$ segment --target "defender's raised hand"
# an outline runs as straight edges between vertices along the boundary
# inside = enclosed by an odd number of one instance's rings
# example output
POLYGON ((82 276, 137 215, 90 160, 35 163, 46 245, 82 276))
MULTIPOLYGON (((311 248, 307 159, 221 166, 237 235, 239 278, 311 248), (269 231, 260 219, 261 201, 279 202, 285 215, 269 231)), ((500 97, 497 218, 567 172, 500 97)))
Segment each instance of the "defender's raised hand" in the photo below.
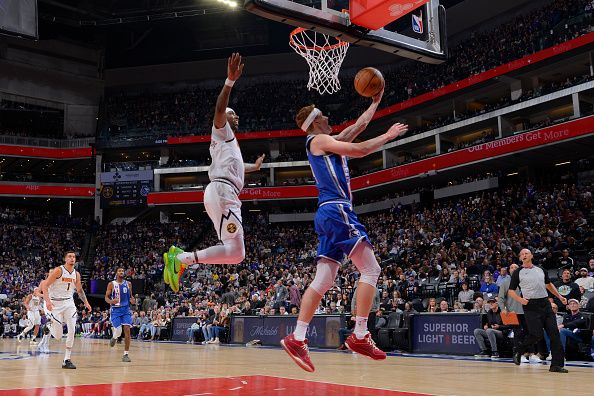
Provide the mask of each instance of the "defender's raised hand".
POLYGON ((396 138, 405 134, 408 130, 408 125, 406 125, 399 123, 395 123, 397 124, 392 125, 386 134, 388 135, 390 141, 396 138))
POLYGON ((233 53, 228 60, 228 78, 233 81, 236 81, 241 76, 244 66, 242 62, 242 57, 237 53, 233 53))
POLYGON ((260 169, 263 162, 265 158, 265 154, 261 154, 263 155, 259 156, 255 162, 255 164, 258 170, 260 169))

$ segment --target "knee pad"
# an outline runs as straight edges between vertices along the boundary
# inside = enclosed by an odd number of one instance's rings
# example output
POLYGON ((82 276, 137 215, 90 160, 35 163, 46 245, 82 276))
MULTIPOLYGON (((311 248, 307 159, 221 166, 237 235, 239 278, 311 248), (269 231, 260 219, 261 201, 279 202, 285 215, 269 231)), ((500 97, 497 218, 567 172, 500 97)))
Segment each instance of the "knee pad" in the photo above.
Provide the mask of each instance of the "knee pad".
POLYGON ((352 255, 351 259, 361 274, 359 281, 371 285, 375 287, 377 285, 377 281, 381 273, 381 268, 377 262, 372 247, 367 243, 362 243, 352 255))
POLYGON ((314 279, 309 287, 316 291, 319 295, 323 296, 333 285, 339 268, 339 264, 333 261, 323 258, 318 261, 316 273, 314 279))
POLYGON ((46 335, 50 334, 50 330, 48 325, 44 326, 43 330, 43 334, 46 335))

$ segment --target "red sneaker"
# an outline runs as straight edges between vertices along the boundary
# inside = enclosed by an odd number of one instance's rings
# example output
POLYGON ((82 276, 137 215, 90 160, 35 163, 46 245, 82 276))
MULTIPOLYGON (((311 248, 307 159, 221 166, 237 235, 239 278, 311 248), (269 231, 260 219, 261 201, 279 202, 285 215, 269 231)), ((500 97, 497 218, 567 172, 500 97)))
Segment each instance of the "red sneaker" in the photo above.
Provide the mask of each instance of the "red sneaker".
POLYGON ((363 355, 375 360, 381 360, 386 359, 386 353, 379 349, 371 337, 370 333, 367 333, 363 339, 358 339, 353 332, 345 341, 345 345, 352 351, 363 355))
POLYGON ((284 338, 281 342, 282 346, 289 355, 300 367, 306 371, 310 372, 314 372, 315 370, 314 366, 309 356, 309 351, 307 338, 303 341, 297 341, 292 333, 284 338))

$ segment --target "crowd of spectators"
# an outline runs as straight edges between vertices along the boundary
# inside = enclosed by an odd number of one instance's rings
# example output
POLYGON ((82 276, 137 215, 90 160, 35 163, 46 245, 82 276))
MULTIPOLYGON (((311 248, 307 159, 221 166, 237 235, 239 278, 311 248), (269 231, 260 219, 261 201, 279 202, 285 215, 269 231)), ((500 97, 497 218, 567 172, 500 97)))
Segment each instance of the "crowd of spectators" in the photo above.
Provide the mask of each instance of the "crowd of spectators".
POLYGON ((31 292, 48 273, 51 268, 63 264, 63 255, 65 251, 71 249, 80 253, 85 236, 85 230, 86 224, 84 220, 57 215, 45 210, 19 209, 6 206, 0 206, 0 215, 0 276, 0 334, 16 336, 22 329, 22 320, 26 319, 26 312, 21 304, 22 298, 31 292))
MULTIPOLYGON (((487 70, 591 31, 591 0, 556 0, 542 8, 525 15, 520 15, 488 32, 476 32, 450 50, 451 58, 440 66, 412 62, 383 71, 389 84, 382 104, 389 105, 414 97, 487 70)), ((206 82, 181 92, 163 93, 144 92, 115 94, 107 97, 104 120, 112 137, 119 135, 131 136, 134 130, 140 131, 139 136, 146 137, 147 130, 161 135, 165 132, 171 135, 204 134, 210 132, 211 112, 220 87, 206 82)), ((326 110, 335 125, 356 118, 367 105, 366 101, 356 96, 352 90, 342 90, 332 96, 314 96, 305 89, 305 80, 269 81, 261 78, 253 81, 247 80, 236 88, 230 106, 240 105, 240 131, 294 129, 295 103, 315 103, 326 110), (274 99, 274 105, 264 106, 261 101, 253 101, 253 97, 274 99)), ((576 84, 588 76, 569 77, 564 83, 541 81, 539 87, 526 93, 514 101, 508 95, 496 103, 489 104, 471 112, 461 113, 429 122, 411 133, 419 132, 501 107, 508 104, 542 95, 553 89, 576 84)), ((343 84, 347 87, 356 70, 344 70, 342 74, 343 84)))
MULTIPOLYGON (((450 200, 435 201, 429 205, 395 206, 391 210, 360 216, 366 226, 382 268, 374 311, 486 312, 488 299, 497 293, 501 281, 508 277, 507 266, 518 262, 517 253, 522 247, 532 248, 538 264, 554 271, 561 267, 556 284, 564 296, 577 299, 584 310, 591 306, 594 269, 594 259, 588 256, 594 248, 592 185, 521 183, 450 200)), ((126 268, 126 278, 144 280, 144 290, 134 290, 139 295, 134 322, 134 336, 143 339, 156 339, 167 336, 172 318, 183 316, 198 317, 188 332, 188 341, 215 343, 226 339, 230 315, 253 314, 272 315, 298 313, 302 294, 314 278, 317 238, 311 223, 269 223, 264 213, 251 214, 245 218, 246 258, 240 266, 204 266, 189 272, 178 295, 169 291, 161 281, 162 265, 161 254, 172 244, 191 249, 209 246, 217 241, 208 219, 162 224, 105 225, 97 233, 97 250, 93 279, 112 279, 118 266, 126 268)), ((6 335, 11 335, 11 327, 23 312, 17 303, 45 274, 49 267, 59 264, 66 246, 79 246, 85 231, 66 227, 44 227, 30 225, 49 215, 5 208, 0 215, 4 250, 2 258, 3 321, 6 335)), ((349 261, 339 271, 334 287, 323 298, 317 313, 350 313, 359 273, 349 261)), ((98 310, 81 315, 80 327, 83 334, 92 337, 110 337, 107 311, 98 310)), ((559 311, 564 312, 566 307, 559 303, 559 311)))

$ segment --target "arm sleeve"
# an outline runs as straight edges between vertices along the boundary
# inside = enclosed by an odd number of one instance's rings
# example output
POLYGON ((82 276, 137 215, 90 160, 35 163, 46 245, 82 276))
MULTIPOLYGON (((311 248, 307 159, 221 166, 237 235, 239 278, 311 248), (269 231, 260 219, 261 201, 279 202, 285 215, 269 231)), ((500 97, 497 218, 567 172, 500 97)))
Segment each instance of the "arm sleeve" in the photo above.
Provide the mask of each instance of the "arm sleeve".
POLYGON ((236 137, 235 136, 228 122, 227 122, 223 128, 216 128, 213 124, 212 129, 212 138, 217 141, 228 141, 232 140, 236 137))
POLYGON ((543 270, 544 276, 544 280, 545 284, 549 284, 551 283, 550 279, 548 275, 548 271, 545 271, 545 270, 541 268, 542 272, 543 270))
MULTIPOLYGON (((509 290, 515 290, 519 287, 520 279, 519 275, 520 275, 521 268, 519 268, 512 274, 510 283, 508 291, 509 290)), ((546 272, 545 275, 546 277, 546 272)))

